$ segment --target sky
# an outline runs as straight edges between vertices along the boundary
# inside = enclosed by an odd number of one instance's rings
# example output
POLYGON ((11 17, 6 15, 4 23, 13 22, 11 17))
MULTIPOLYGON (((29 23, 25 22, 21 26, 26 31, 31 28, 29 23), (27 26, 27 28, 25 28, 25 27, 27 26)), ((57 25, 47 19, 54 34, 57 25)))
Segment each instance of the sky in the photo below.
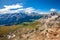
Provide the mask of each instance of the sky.
MULTIPOLYGON (((52 11, 56 11, 56 10, 60 11, 60 0, 0 0, 0 13, 9 13, 9 12, 13 13, 18 11, 18 12, 22 10, 26 11, 24 12, 29 12, 29 13, 33 11, 39 11, 47 12, 52 11), (10 10, 13 9, 15 10, 10 10)), ((41 12, 41 13, 42 13, 43 12, 41 12)))

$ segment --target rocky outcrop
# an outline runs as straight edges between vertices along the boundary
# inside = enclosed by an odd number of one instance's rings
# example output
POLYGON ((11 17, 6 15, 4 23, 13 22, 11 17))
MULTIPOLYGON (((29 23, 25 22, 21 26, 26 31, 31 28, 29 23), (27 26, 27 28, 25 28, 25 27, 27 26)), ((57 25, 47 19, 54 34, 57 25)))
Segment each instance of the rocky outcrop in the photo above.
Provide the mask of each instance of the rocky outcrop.
MULTIPOLYGON (((53 15, 55 16, 51 16, 51 17, 47 19, 43 18, 40 20, 38 20, 34 23, 38 22, 35 26, 37 27, 33 29, 27 28, 20 28, 11 33, 7 35, 7 40, 60 40, 60 25, 59 27, 60 23, 60 16, 58 15, 53 15), (41 24, 41 25, 40 26, 40 24, 41 24)), ((34 25, 34 24, 33 23, 33 25, 34 25)))

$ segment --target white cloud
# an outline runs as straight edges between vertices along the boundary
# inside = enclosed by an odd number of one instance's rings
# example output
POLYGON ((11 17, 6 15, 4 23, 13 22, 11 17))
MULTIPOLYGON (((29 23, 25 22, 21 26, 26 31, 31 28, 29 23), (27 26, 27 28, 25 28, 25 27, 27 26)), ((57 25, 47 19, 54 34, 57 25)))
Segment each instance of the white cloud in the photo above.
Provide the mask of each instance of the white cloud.
MULTIPOLYGON (((47 14, 49 12, 42 12, 33 8, 33 7, 24 8, 22 5, 18 4, 14 4, 12 5, 4 5, 4 8, 2 9, 0 9, 0 14, 13 13, 18 13, 22 11, 26 13, 27 14, 32 14, 30 13, 35 12, 41 14, 47 14), (12 10, 11 11, 11 9, 12 9, 12 10), (14 10, 13 11, 13 9, 14 9, 14 10)), ((55 11, 57 9, 52 9, 49 11, 55 11)))
POLYGON ((31 7, 29 7, 25 9, 25 12, 30 14, 30 13, 35 11, 35 9, 31 7))
POLYGON ((38 12, 38 14, 49 14, 51 12, 44 12, 40 11, 42 12, 38 12))
POLYGON ((26 13, 30 14, 31 12, 35 12, 36 11, 33 7, 23 8, 23 6, 19 4, 14 4, 12 5, 4 5, 4 8, 2 9, 0 9, 0 14, 11 13, 19 13, 20 11, 24 11, 26 13), (15 10, 10 10, 12 9, 17 9, 15 10))
POLYGON ((23 7, 23 6, 19 4, 14 4, 16 5, 4 5, 4 8, 2 9, 0 9, 0 13, 14 13, 19 11, 20 10, 24 10, 22 9, 23 7), (12 9, 17 9, 15 10, 10 10, 12 9))
POLYGON ((55 11, 57 10, 53 8, 51 9, 49 10, 51 11, 55 11))
POLYGON ((7 5, 9 6, 5 5, 3 6, 8 9, 16 8, 20 8, 24 7, 18 4, 14 4, 16 5, 7 5))

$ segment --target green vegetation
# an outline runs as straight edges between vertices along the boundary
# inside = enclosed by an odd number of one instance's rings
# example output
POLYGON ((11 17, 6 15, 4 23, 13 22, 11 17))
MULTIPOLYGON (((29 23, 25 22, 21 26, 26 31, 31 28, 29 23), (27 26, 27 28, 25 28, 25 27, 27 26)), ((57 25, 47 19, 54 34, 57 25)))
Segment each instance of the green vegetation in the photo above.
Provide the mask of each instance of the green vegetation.
POLYGON ((21 27, 17 26, 2 26, 4 27, 0 27, 0 35, 5 34, 5 35, 8 34, 8 33, 13 31, 21 27))
POLYGON ((42 25, 40 22, 36 21, 34 22, 25 22, 17 25, 9 26, 4 26, 0 27, 0 35, 5 34, 5 35, 9 33, 10 32, 12 32, 20 28, 29 28, 33 29, 37 27, 36 25, 38 24, 42 25))
POLYGON ((48 24, 50 27, 54 25, 53 23, 48 23, 48 24))
POLYGON ((59 26, 60 26, 60 23, 55 23, 59 26))

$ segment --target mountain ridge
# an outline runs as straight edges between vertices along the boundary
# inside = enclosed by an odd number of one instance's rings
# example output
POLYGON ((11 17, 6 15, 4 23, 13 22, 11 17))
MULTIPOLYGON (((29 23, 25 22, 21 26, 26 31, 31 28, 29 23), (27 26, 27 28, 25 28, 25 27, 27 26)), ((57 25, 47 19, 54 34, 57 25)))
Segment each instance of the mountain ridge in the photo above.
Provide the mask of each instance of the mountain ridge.
POLYGON ((18 24, 24 22, 32 22, 33 20, 31 19, 37 20, 35 19, 39 19, 44 16, 37 13, 32 13, 28 15, 29 14, 23 13, 13 13, 11 14, 0 14, 0 25, 11 25, 18 24))

